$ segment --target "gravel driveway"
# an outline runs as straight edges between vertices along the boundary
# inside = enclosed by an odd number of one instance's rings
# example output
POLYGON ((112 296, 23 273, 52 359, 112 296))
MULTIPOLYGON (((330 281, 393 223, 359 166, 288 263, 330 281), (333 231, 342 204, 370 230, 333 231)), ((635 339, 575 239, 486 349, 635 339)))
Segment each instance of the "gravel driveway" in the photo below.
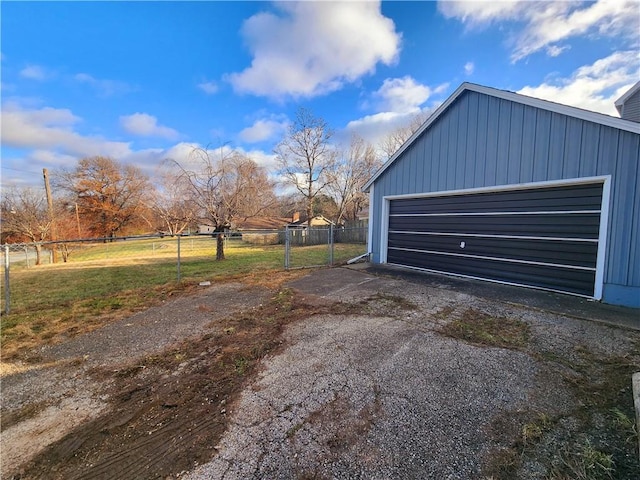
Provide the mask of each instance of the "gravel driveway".
MULTIPOLYGON (((290 285, 308 295, 315 295, 318 302, 331 301, 356 302, 377 293, 381 314, 316 316, 288 327, 288 348, 267 360, 258 379, 246 390, 233 410, 230 427, 218 446, 218 456, 186 475, 184 479, 257 479, 326 478, 362 479, 415 478, 459 479, 481 478, 488 463, 520 434, 522 414, 530 417, 538 412, 558 419, 554 434, 545 439, 548 448, 559 449, 572 426, 563 424, 576 404, 575 392, 562 381, 567 366, 541 360, 555 356, 577 357, 587 349, 594 358, 637 354, 640 333, 465 293, 443 284, 412 282, 347 269, 320 270, 290 285), (472 310, 500 318, 516 319, 529 325, 530 335, 526 349, 505 349, 477 345, 439 334, 442 325, 472 310)), ((523 478, 543 478, 549 471, 535 461, 525 461, 518 474, 523 478)))

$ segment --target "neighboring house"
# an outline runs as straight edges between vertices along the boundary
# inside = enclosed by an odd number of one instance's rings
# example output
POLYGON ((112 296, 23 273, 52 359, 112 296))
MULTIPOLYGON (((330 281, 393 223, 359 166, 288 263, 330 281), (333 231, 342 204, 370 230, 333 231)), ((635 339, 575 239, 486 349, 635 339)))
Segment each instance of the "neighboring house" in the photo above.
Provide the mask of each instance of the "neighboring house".
MULTIPOLYGON (((290 222, 291 218, 271 217, 250 217, 246 218, 232 220, 230 227, 225 229, 225 231, 230 231, 263 230, 282 230, 290 222)), ((198 234, 211 234, 215 233, 215 226, 204 224, 198 224, 198 234)))
POLYGON ((636 122, 640 122, 640 80, 638 82, 614 103, 617 110, 622 118, 636 122))
POLYGON ((308 228, 309 226, 314 227, 326 227, 330 225, 334 225, 335 223, 321 215, 318 215, 311 218, 310 221, 304 220, 300 220, 300 218, 294 214, 293 221, 286 225, 290 228, 308 228))
POLYGON ((281 232, 285 229, 286 225, 290 222, 291 218, 272 217, 252 217, 232 222, 232 228, 234 231, 241 232, 242 240, 248 243, 266 245, 281 244, 283 240, 281 232))
POLYGON ((232 221, 232 230, 242 231, 257 230, 283 230, 288 225, 292 218, 276 217, 250 217, 245 219, 240 219, 232 221))
MULTIPOLYGON (((463 83, 364 186, 370 195, 369 246, 371 262, 393 264, 411 268, 579 295, 621 305, 640 307, 640 123, 487 87, 463 83)), ((636 83, 631 93, 621 97, 620 111, 627 112, 624 100, 635 100, 640 86, 636 83)))
POLYGON ((211 225, 203 224, 199 224, 197 229, 197 233, 200 234, 213 234, 215 231, 215 227, 211 225))

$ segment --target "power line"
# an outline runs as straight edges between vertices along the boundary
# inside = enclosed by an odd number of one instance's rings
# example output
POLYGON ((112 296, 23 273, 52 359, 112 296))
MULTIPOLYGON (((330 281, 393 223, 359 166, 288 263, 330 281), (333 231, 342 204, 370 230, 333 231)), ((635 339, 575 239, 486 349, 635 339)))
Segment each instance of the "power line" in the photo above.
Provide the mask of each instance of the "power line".
POLYGON ((9 170, 17 172, 24 173, 38 174, 40 173, 39 171, 25 170, 18 169, 2 166, 0 166, 1 169, 4 170, 9 170))

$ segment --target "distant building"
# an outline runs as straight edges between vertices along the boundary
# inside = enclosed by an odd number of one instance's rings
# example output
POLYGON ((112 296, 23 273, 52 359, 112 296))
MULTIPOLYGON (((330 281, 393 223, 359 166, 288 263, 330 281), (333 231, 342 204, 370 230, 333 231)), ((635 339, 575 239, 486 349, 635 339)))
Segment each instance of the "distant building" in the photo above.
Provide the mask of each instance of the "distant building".
POLYGON ((330 225, 336 225, 332 221, 321 215, 314 216, 309 221, 305 219, 303 220, 300 219, 299 213, 295 212, 293 218, 293 220, 286 225, 290 228, 308 228, 309 226, 314 227, 326 227, 330 225))

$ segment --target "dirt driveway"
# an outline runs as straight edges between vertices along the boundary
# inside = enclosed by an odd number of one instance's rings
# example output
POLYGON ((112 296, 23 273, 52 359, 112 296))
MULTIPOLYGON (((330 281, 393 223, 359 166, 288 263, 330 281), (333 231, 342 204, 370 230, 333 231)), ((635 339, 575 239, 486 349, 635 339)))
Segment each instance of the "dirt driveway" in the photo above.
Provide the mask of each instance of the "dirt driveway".
MULTIPOLYGON (((640 332, 579 318, 578 309, 566 316, 540 305, 526 307, 499 289, 488 295, 438 279, 427 282, 342 268, 317 270, 289 284, 293 294, 237 284, 214 286, 193 297, 138 315, 93 334, 43 352, 43 358, 54 365, 6 377, 2 385, 2 478, 139 478, 230 479, 419 478, 460 479, 479 478, 557 478, 595 468, 615 478, 634 478, 639 468, 632 428, 631 372, 640 370, 640 332), (251 370, 251 358, 261 358, 261 350, 252 357, 232 351, 228 338, 277 337, 279 341, 261 348, 269 353, 251 370), (139 344, 124 346, 116 337, 125 329, 137 329, 139 344), (126 453, 143 449, 152 446, 144 460, 126 453), (220 373, 218 366, 232 366, 234 371, 220 380, 220 373), (275 330, 279 318, 295 320, 275 330)), ((604 309, 603 316, 616 312, 633 320, 634 312, 604 309)), ((599 306, 580 306, 598 317, 599 306)))

